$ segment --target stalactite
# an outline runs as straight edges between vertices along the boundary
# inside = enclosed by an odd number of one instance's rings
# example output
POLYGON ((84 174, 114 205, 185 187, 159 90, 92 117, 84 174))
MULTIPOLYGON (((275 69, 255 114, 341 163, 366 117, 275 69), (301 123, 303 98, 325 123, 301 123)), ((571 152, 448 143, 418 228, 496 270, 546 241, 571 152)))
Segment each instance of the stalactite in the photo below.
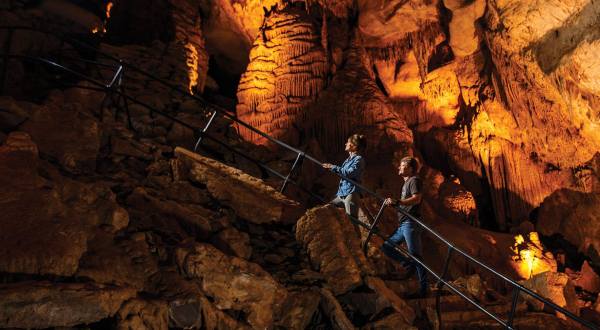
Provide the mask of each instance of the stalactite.
POLYGON ((430 57, 437 43, 435 40, 439 38, 441 31, 440 25, 436 22, 435 24, 431 24, 423 23, 423 28, 417 33, 411 33, 411 40, 412 48, 418 63, 422 84, 424 83, 428 72, 427 68, 430 57))

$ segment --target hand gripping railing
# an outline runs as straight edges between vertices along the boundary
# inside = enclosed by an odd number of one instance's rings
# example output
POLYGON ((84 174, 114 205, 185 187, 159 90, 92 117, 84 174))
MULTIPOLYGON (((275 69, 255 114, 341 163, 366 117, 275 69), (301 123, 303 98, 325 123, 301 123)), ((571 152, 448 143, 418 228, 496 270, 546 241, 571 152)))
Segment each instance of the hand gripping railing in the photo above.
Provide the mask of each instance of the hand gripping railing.
MULTIPOLYGON (((30 57, 29 58, 65 71, 85 81, 92 83, 99 90, 119 95, 125 100, 139 105, 145 108, 197 133, 199 137, 195 144, 196 150, 204 137, 255 163, 264 170, 283 180, 281 191, 284 191, 288 184, 293 184, 306 193, 320 201, 325 201, 320 196, 298 184, 292 178, 297 171, 301 169, 302 160, 307 160, 321 167, 322 163, 313 157, 283 142, 276 139, 240 120, 223 109, 207 102, 195 95, 191 95, 186 91, 108 54, 97 53, 121 63, 110 84, 105 84, 84 74, 75 71, 47 59, 30 57), (120 88, 114 88, 123 76, 125 68, 134 70, 145 75, 149 78, 179 92, 186 97, 192 98, 213 111, 207 125, 200 129, 190 125, 168 114, 134 98, 126 94, 125 89, 118 84, 120 88), (207 130, 218 114, 250 130, 286 150, 294 152, 297 156, 288 174, 284 175, 253 158, 210 135, 207 130)), ((438 274, 417 257, 400 247, 394 247, 399 251, 409 257, 437 279, 437 286, 436 305, 438 312, 438 320, 440 316, 440 289, 445 286, 500 324, 508 329, 514 329, 513 324, 518 300, 521 294, 526 294, 543 303, 547 306, 565 315, 581 325, 590 329, 600 329, 597 325, 583 319, 503 275, 455 246, 438 233, 416 218, 400 208, 398 211, 416 223, 448 247, 448 250, 442 272, 438 274), (462 255, 466 260, 487 270, 513 288, 511 307, 507 320, 502 319, 468 296, 446 280, 449 266, 454 254, 462 255)), ((334 173, 339 177, 353 183, 363 192, 380 201, 381 205, 377 214, 374 218, 372 224, 367 224, 351 216, 350 220, 368 230, 367 236, 363 246, 365 250, 372 236, 376 235, 385 239, 379 232, 377 227, 385 207, 384 199, 374 192, 355 181, 339 173, 334 173)), ((10 55, 4 54, 5 64, 10 55)))

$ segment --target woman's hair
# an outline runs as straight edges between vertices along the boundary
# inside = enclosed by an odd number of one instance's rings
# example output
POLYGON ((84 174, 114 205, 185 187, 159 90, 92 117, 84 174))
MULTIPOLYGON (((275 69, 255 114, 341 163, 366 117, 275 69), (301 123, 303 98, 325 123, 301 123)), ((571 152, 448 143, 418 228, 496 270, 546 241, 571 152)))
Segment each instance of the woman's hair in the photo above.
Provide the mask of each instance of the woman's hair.
POLYGON ((366 148, 366 138, 364 135, 358 134, 352 134, 348 139, 351 143, 357 147, 357 151, 359 152, 363 152, 366 148))
POLYGON ((402 165, 402 163, 406 163, 409 166, 416 172, 418 171, 419 164, 417 159, 411 156, 407 156, 403 158, 402 158, 400 162, 402 165))

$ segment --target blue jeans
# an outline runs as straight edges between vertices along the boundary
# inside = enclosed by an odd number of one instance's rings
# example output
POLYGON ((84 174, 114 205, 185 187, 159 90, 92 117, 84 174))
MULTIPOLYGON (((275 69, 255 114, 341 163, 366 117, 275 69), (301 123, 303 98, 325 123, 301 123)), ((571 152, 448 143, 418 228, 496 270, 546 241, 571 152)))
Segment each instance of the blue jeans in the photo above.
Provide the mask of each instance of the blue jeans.
POLYGON ((414 261, 410 258, 403 255, 397 251, 394 247, 401 244, 401 243, 406 241, 408 252, 412 255, 422 260, 421 255, 421 229, 415 222, 408 220, 401 223, 401 224, 394 233, 383 243, 381 250, 389 257, 400 262, 404 267, 411 268, 416 268, 417 274, 419 279, 420 289, 423 293, 427 288, 427 276, 426 271, 423 266, 414 261))

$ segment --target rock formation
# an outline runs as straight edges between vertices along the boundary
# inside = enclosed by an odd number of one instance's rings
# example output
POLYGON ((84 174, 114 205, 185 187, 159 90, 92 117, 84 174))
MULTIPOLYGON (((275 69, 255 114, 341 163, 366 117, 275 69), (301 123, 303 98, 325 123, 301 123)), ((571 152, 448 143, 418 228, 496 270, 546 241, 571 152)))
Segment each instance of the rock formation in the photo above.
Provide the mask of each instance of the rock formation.
MULTIPOLYGON (((406 154, 418 157, 424 185, 423 221, 460 249, 587 320, 600 320, 598 216, 600 169, 598 30, 599 2, 584 0, 434 0, 350 1, 162 0, 121 2, 11 1, 0 5, 0 18, 9 24, 54 31, 50 35, 29 29, 0 30, 0 44, 15 55, 43 56, 73 69, 79 76, 18 57, 0 61, 0 327, 19 328, 72 327, 250 329, 340 329, 491 328, 497 324, 446 288, 441 290, 442 313, 436 316, 434 296, 414 298, 419 286, 405 268, 381 254, 382 239, 398 226, 393 209, 384 209, 377 235, 362 250, 366 231, 350 224, 342 209, 316 204, 333 192, 339 178, 306 160, 287 178, 301 184, 279 193, 282 181, 272 170, 287 174, 296 158, 231 120, 218 115, 206 133, 200 133, 217 103, 234 110, 241 120, 325 162, 337 162, 346 156, 342 146, 351 133, 367 135, 367 172, 362 183, 382 197, 398 197, 404 179, 397 175, 397 161, 406 154), (73 35, 169 83, 165 84, 126 65, 119 91, 102 88, 111 80, 119 63, 67 40, 61 42, 59 32, 73 35), (84 75, 100 81, 99 85, 83 80, 84 75), (197 152, 189 151, 202 135, 197 152), (202 103, 188 94, 207 99, 202 103)), ((456 255, 450 262, 446 279, 494 313, 507 316, 512 304, 505 282, 456 255)), ((516 306, 515 328, 576 328, 575 323, 523 294, 516 306)), ((426 231, 423 261, 438 273, 449 247, 426 231)), ((367 225, 381 205, 381 200, 364 194, 359 219, 367 225)))

